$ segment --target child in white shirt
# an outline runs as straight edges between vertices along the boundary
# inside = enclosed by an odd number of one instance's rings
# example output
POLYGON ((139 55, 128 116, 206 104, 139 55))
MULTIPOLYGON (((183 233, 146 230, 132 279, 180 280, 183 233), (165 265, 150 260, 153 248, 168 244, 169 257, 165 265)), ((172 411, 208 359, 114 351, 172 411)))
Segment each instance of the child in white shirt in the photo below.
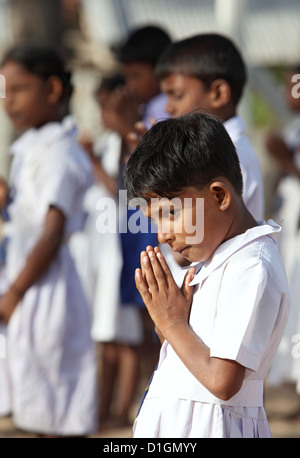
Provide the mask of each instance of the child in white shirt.
POLYGON ((78 134, 73 118, 66 115, 71 92, 70 75, 66 72, 63 61, 56 51, 46 46, 25 45, 15 47, 4 56, 1 69, 6 81, 5 109, 16 129, 25 131, 12 145, 13 160, 9 182, 11 202, 8 207, 9 220, 4 229, 8 239, 5 273, 7 277, 7 287, 0 299, 0 323, 7 325, 7 360, 12 400, 11 411, 15 424, 22 429, 49 436, 82 436, 94 431, 98 428, 97 397, 97 369, 93 344, 90 334, 91 324, 88 306, 68 245, 70 235, 82 226, 82 199, 92 181, 92 170, 89 160, 77 141, 78 134))
POLYGON ((257 222, 245 206, 242 196, 243 183, 238 158, 233 144, 221 121, 212 115, 196 113, 156 123, 145 135, 128 162, 125 172, 125 181, 129 201, 138 197, 143 212, 157 223, 159 243, 166 243, 175 251, 194 263, 189 269, 181 289, 176 284, 165 260, 158 248, 147 247, 141 254, 141 269, 136 270, 136 283, 162 342, 159 362, 148 391, 134 425, 134 437, 164 437, 168 438, 215 437, 271 437, 263 403, 263 383, 283 333, 289 308, 289 294, 286 275, 272 234, 281 229, 275 222, 257 222))

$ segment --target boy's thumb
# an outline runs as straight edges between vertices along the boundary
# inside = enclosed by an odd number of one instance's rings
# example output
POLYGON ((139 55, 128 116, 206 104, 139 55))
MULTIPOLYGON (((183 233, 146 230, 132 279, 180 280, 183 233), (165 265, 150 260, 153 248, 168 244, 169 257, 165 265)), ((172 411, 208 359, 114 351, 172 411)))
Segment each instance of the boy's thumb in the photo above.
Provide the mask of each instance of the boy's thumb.
POLYGON ((181 290, 182 293, 189 302, 192 298, 193 290, 193 286, 188 285, 190 284, 190 283, 193 279, 195 275, 195 268, 190 268, 186 274, 182 285, 181 290))

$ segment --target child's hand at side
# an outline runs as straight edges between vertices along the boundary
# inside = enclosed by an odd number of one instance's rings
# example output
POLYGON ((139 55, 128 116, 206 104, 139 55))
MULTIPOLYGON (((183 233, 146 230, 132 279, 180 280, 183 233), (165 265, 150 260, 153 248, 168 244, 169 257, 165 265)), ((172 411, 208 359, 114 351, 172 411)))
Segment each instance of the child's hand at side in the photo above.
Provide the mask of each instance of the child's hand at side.
POLYGON ((149 247, 141 253, 141 269, 137 269, 135 277, 136 285, 141 295, 151 317, 156 327, 164 337, 167 330, 179 325, 188 325, 190 310, 192 299, 193 287, 188 285, 193 279, 195 272, 195 268, 190 268, 186 275, 181 290, 177 285, 167 264, 163 256, 158 248, 153 249, 149 247))

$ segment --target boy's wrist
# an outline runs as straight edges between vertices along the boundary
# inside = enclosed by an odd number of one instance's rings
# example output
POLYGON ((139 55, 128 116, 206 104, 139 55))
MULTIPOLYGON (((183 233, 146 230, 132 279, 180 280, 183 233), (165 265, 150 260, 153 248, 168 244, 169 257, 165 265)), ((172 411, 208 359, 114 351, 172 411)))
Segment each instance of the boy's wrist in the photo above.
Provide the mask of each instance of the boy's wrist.
POLYGON ((177 335, 179 334, 177 333, 185 332, 188 330, 190 330, 189 324, 183 321, 179 321, 181 322, 175 322, 167 326, 162 332, 163 335, 166 340, 171 343, 172 339, 172 336, 177 335))

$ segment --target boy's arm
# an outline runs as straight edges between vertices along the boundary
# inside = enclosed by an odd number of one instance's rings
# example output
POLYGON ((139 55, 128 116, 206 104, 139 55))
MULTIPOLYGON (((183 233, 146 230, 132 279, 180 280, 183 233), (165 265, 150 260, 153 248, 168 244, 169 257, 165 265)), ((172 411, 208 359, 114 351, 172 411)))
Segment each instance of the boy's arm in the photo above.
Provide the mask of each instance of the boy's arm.
POLYGON ((57 207, 50 207, 46 215, 43 233, 31 252, 28 257, 24 267, 7 292, 0 300, 0 317, 6 324, 12 314, 18 303, 25 293, 46 271, 56 255, 62 242, 64 234, 65 218, 64 214, 57 207))
POLYGON ((1 176, 0 179, 0 210, 2 210, 5 206, 7 202, 8 198, 8 187, 5 181, 1 176))
POLYGON ((88 156, 92 164, 93 170, 94 175, 96 180, 101 182, 106 188, 113 196, 117 196, 118 190, 118 178, 110 175, 105 171, 103 167, 101 162, 101 158, 97 157, 94 152, 94 145, 91 139, 84 132, 79 138, 79 142, 84 149, 88 156))
POLYGON ((194 268, 189 269, 181 291, 177 286, 167 265, 158 249, 142 253, 142 270, 136 270, 136 284, 152 319, 164 337, 172 346, 174 350, 190 372, 195 376, 200 383, 219 399, 228 400, 239 391, 244 380, 245 368, 235 361, 210 357, 210 350, 193 331, 189 325, 189 318, 193 287, 189 286, 194 274, 194 268))

